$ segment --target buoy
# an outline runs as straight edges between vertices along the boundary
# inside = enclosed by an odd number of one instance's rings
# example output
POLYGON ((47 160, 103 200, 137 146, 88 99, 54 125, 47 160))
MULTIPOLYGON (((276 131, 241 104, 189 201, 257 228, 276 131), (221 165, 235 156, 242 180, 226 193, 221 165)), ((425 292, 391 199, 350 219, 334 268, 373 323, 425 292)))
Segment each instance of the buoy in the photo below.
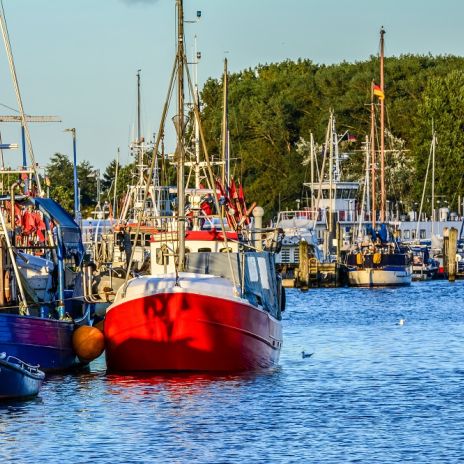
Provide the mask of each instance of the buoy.
POLYGON ((95 327, 89 326, 80 326, 73 332, 73 347, 76 354, 81 362, 89 362, 99 357, 102 353, 104 349, 104 336, 102 331, 95 327))

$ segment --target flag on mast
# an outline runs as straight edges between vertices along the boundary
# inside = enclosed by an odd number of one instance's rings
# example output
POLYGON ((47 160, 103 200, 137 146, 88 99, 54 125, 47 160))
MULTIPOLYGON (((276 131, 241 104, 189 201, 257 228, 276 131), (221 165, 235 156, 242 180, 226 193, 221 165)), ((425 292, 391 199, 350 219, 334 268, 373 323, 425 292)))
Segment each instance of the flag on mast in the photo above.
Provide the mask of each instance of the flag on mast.
POLYGON ((373 94, 379 98, 379 99, 383 100, 385 97, 384 93, 380 86, 375 84, 373 84, 373 94))

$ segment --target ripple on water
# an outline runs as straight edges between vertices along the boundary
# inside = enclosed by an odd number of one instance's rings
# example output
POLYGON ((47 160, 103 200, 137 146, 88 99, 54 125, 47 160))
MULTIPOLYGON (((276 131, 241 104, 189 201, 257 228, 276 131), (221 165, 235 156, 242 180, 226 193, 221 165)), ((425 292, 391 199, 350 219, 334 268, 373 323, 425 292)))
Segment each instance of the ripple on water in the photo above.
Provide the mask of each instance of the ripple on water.
POLYGON ((48 377, 39 397, 31 401, 0 405, 0 462, 36 463, 73 462, 149 463, 154 462, 382 462, 456 462, 462 458, 464 433, 463 384, 464 282, 452 284, 436 281, 395 289, 317 289, 304 293, 288 290, 288 309, 284 314, 284 344, 279 368, 265 373, 216 376, 203 374, 130 376, 106 375, 103 356, 94 362, 88 372, 48 377), (302 350, 314 354, 309 358, 302 358, 302 350), (403 326, 397 324, 400 319, 406 320, 403 326))

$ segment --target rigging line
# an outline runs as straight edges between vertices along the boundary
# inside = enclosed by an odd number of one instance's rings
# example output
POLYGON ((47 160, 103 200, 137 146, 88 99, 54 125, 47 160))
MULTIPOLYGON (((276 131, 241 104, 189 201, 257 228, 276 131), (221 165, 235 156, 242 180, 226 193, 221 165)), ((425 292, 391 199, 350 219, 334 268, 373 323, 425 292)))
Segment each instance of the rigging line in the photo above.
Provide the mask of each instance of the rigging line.
MULTIPOLYGON (((401 144, 399 149, 396 150, 393 146, 392 140, 396 138, 391 131, 391 125, 389 116, 388 105, 385 105, 385 111, 387 119, 388 131, 388 137, 390 141, 391 145, 390 147, 392 154, 397 153, 399 157, 404 151, 404 145, 401 144)), ((392 168, 389 172, 389 180, 390 180, 389 184, 390 188, 393 192, 396 197, 401 197, 401 191, 399 187, 399 183, 394 180, 393 176, 393 172, 392 168)), ((392 164, 391 155, 390 157, 390 165, 392 164)), ((388 161, 387 155, 385 158, 386 162, 388 161)), ((398 138, 396 139, 403 141, 403 139, 398 138)), ((398 166, 393 166, 396 167, 398 166)))
POLYGON ((2 106, 8 109, 17 113, 19 113, 19 111, 18 110, 7 105, 2 103, 0 103, 0 106, 2 106))
MULTIPOLYGON (((321 170, 319 174, 319 179, 318 196, 316 202, 315 208, 315 212, 319 211, 319 206, 321 198, 322 189, 322 185, 324 173, 325 166, 328 150, 329 138, 331 123, 331 119, 330 117, 327 128, 326 137, 323 154, 323 160, 321 170)), ((313 230, 315 229, 318 217, 318 213, 315 213, 314 216, 313 226, 313 230)))
POLYGON ((463 173, 458 184, 457 188, 456 188, 452 198, 452 200, 450 204, 450 209, 453 206, 457 193, 458 192, 464 178, 464 173, 463 173))
MULTIPOLYGON (((207 171, 210 177, 211 184, 216 187, 215 179, 212 171, 210 159, 205 140, 203 128, 201 122, 200 114, 197 102, 194 102, 194 112, 197 119, 204 154, 206 162, 207 171)), ((213 196, 216 208, 220 216, 220 221, 224 244, 227 250, 228 261, 230 268, 233 283, 235 290, 238 287, 234 270, 232 265, 230 249, 224 224, 224 217, 220 215, 221 210, 217 196, 217 192, 213 196)), ((193 86, 185 55, 183 58, 184 59, 188 85, 193 93, 193 86)))
MULTIPOLYGON (((159 129, 157 133, 155 144, 153 150, 156 154, 158 151, 160 142, 163 134, 163 130, 169 107, 170 95, 172 91, 174 79, 175 79, 177 66, 177 55, 174 62, 168 89, 168 91, 160 122, 159 129)), ((148 197, 148 192, 151 180, 153 176, 156 156, 152 156, 149 172, 145 182, 144 196, 142 205, 145 205, 148 197)), ((138 247, 134 246, 132 248, 125 279, 123 287, 122 295, 125 296, 128 281, 130 274, 130 270, 132 266, 135 250, 138 247)), ((137 226, 134 242, 136 246, 140 232, 141 223, 144 215, 144 208, 142 208, 139 213, 137 226)))
POLYGON ((421 218, 425 195, 429 170, 431 162, 433 146, 433 140, 430 146, 430 147, 430 148, 425 178, 424 183, 421 200, 419 212, 419 215, 417 219, 416 236, 417 240, 419 237, 419 226, 421 218))
POLYGON ((40 177, 38 172, 30 136, 29 128, 24 110, 15 67, 11 46, 6 18, 3 6, 3 0, 1 3, 0 26, 2 33, 5 47, 10 69, 10 73, 12 78, 21 117, 21 121, 24 131, 29 153, 32 170, 34 171, 38 194, 42 196, 42 191, 40 177))

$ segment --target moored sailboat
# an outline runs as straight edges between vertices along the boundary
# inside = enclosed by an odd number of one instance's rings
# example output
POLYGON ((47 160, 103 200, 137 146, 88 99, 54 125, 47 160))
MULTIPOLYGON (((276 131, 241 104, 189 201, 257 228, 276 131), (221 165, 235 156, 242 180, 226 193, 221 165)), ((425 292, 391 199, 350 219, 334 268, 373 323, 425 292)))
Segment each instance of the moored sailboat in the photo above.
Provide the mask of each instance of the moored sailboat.
POLYGON ((380 36, 380 86, 376 85, 372 81, 371 90, 371 134, 370 139, 372 176, 371 181, 372 191, 371 195, 372 203, 372 224, 365 227, 367 239, 359 241, 346 257, 349 285, 373 287, 378 286, 401 286, 410 285, 412 280, 412 272, 411 253, 405 247, 401 247, 395 236, 388 229, 386 222, 385 154, 384 141, 384 55, 384 37, 385 31, 381 27, 380 36), (375 116, 374 97, 378 97, 380 104, 380 209, 379 227, 377 227, 376 186, 376 153, 374 144, 375 136, 375 116))

